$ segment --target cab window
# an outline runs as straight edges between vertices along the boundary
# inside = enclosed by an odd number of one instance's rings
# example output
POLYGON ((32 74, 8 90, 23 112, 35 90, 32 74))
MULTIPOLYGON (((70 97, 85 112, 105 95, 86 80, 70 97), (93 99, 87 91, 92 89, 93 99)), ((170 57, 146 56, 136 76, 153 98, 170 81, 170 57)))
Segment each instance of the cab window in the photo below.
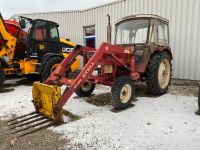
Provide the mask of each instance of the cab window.
POLYGON ((47 32, 46 27, 47 29, 47 23, 44 21, 40 21, 40 20, 36 22, 34 28, 32 36, 32 39, 34 39, 38 41, 45 41, 47 38, 47 32))
POLYGON ((57 25, 53 24, 50 24, 50 41, 56 42, 60 41, 59 40, 58 28, 57 25))
POLYGON ((169 44, 168 29, 168 24, 164 23, 165 22, 158 21, 157 31, 157 35, 158 43, 163 44, 169 44))

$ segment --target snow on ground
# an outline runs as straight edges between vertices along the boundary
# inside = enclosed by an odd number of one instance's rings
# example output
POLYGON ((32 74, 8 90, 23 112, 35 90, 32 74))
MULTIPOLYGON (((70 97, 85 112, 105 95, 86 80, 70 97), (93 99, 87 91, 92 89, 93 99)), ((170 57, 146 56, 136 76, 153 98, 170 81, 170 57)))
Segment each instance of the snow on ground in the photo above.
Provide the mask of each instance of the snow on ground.
MULTIPOLYGON (((97 106, 86 102, 86 100, 79 98, 74 94, 69 101, 64 107, 64 109, 80 116, 82 118, 72 122, 66 123, 58 127, 49 128, 55 132, 63 133, 63 136, 71 140, 72 143, 80 143, 85 146, 86 149, 118 149, 148 150, 198 150, 200 147, 200 117, 195 115, 194 113, 197 109, 197 97, 182 96, 178 96, 167 94, 156 98, 148 97, 137 97, 137 101, 133 102, 135 106, 120 112, 112 112, 112 106, 108 105, 102 106, 97 106)), ((0 109, 1 111, 0 116, 10 116, 14 114, 19 115, 34 111, 34 108, 31 102, 31 92, 32 86, 22 85, 14 86, 14 90, 9 92, 0 93, 0 109)), ((110 92, 109 86, 104 88, 98 88, 94 94, 99 95, 105 94, 110 92)), ((5 83, 8 84, 18 80, 10 80, 5 83)))

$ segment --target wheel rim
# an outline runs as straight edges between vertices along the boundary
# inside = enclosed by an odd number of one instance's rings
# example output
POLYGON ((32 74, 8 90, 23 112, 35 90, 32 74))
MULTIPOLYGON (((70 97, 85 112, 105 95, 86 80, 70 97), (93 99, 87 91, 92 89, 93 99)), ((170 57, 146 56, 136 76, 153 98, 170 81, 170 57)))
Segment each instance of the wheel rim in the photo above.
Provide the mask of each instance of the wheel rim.
POLYGON ((88 84, 81 85, 81 90, 85 92, 89 91, 91 89, 92 85, 93 84, 86 83, 88 84))
POLYGON ((158 75, 159 84, 162 89, 164 89, 168 86, 170 79, 171 74, 170 63, 168 59, 166 57, 165 60, 164 58, 160 64, 159 68, 158 75))
POLYGON ((51 69, 51 73, 56 69, 59 64, 54 64, 51 69))
POLYGON ((130 85, 129 84, 125 84, 122 88, 120 94, 120 99, 122 103, 126 103, 130 100, 132 92, 132 89, 130 85))

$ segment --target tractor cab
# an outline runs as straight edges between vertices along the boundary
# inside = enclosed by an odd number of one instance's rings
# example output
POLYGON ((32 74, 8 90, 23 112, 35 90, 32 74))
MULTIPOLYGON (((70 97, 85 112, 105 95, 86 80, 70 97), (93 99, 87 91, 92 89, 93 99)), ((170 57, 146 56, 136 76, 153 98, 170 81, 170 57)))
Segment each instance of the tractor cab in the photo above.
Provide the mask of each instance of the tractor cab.
POLYGON ((115 44, 118 45, 141 45, 155 43, 161 45, 169 45, 169 33, 168 20, 159 16, 155 15, 135 15, 133 16, 129 16, 121 19, 116 23, 116 27, 115 44))
POLYGON ((140 72, 143 72, 145 68, 140 66, 146 66, 150 58, 151 54, 158 50, 159 51, 161 51, 165 49, 170 52, 169 41, 169 26, 168 28, 169 21, 166 19, 156 15, 149 15, 144 14, 140 15, 136 15, 125 17, 116 22, 115 26, 116 31, 115 36, 115 45, 130 47, 134 47, 135 51, 135 57, 137 65, 141 65, 136 68, 141 68, 136 71, 140 72))
POLYGON ((21 28, 29 33, 27 39, 27 57, 37 57, 41 60, 42 56, 48 53, 60 53, 61 51, 59 34, 58 29, 59 25, 57 23, 50 21, 39 19, 37 19, 33 20, 25 17, 21 17, 20 22, 20 24, 21 28))

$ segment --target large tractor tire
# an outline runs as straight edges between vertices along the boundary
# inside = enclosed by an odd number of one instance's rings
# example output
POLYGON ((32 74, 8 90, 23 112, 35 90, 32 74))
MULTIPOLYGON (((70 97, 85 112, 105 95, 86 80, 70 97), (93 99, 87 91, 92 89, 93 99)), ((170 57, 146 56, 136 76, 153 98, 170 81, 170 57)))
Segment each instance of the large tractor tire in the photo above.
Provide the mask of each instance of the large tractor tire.
POLYGON ((152 56, 151 57, 147 70, 147 82, 146 80, 147 86, 148 88, 151 93, 155 95, 161 95, 166 93, 168 89, 168 87, 170 83, 172 71, 171 57, 168 52, 163 52, 161 53, 156 53, 152 56))
POLYGON ((130 106, 132 101, 134 100, 135 96, 135 89, 134 82, 130 77, 126 76, 121 76, 117 78, 113 84, 111 91, 112 95, 112 97, 111 102, 114 108, 118 110, 123 109, 124 109, 130 106))
POLYGON ((93 83, 86 83, 82 85, 81 86, 77 91, 76 89, 76 93, 75 91, 76 95, 78 95, 80 97, 87 97, 91 95, 95 88, 95 84, 93 83))
POLYGON ((48 60, 47 61, 44 66, 42 66, 43 69, 40 75, 41 82, 42 81, 48 80, 47 79, 56 68, 63 60, 63 58, 59 57, 53 57, 48 60))
POLYGON ((3 67, 0 65, 0 86, 2 86, 5 81, 5 75, 3 67))

